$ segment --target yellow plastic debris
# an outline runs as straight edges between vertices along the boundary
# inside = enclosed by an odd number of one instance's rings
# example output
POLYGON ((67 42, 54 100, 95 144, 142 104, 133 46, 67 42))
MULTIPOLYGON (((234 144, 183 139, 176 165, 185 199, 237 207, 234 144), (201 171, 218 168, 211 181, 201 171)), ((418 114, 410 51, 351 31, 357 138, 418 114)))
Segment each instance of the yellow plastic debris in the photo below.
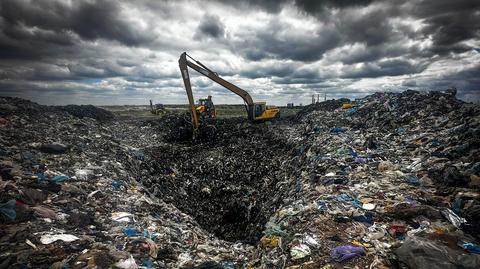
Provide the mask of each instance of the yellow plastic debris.
POLYGON ((353 107, 353 105, 349 103, 345 103, 342 105, 342 109, 348 109, 353 107))
POLYGON ((371 245, 367 243, 362 243, 356 240, 353 240, 352 243, 354 245, 363 247, 367 248, 371 247, 371 245))
POLYGON ((267 248, 274 248, 279 246, 281 242, 281 237, 272 235, 273 236, 263 236, 260 240, 262 247, 267 248))

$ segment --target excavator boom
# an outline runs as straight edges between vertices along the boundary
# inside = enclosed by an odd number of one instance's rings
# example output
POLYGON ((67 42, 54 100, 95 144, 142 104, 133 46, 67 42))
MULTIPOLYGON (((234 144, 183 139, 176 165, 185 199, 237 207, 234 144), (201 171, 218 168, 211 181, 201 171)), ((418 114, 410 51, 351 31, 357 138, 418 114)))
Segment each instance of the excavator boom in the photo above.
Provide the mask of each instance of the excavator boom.
POLYGON ((191 111, 194 128, 197 129, 199 125, 198 117, 195 112, 195 105, 189 77, 188 68, 189 67, 193 69, 229 90, 241 97, 244 101, 246 108, 249 120, 253 121, 258 120, 267 120, 278 116, 279 111, 278 108, 266 108, 265 103, 254 103, 252 98, 248 92, 222 78, 215 72, 214 72, 200 62, 194 59, 185 52, 181 54, 179 61, 179 65, 183 79, 187 94, 191 111), (186 58, 189 57, 192 61, 186 58))

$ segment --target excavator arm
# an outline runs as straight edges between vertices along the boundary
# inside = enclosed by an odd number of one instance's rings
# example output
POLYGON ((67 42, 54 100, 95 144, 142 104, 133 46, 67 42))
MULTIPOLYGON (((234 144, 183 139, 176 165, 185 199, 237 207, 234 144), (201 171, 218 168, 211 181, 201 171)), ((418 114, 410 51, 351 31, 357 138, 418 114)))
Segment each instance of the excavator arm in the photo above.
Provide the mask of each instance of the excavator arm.
POLYGON ((199 125, 199 123, 198 116, 196 112, 196 108, 193 95, 187 66, 186 53, 183 53, 179 61, 179 65, 181 72, 183 80, 187 94, 190 109, 191 113, 191 118, 194 129, 198 129, 199 125))
POLYGON ((252 98, 248 92, 229 82, 225 80, 219 76, 200 62, 195 60, 184 52, 181 55, 179 61, 179 65, 183 79, 192 113, 192 122, 197 129, 199 125, 197 116, 194 116, 195 108, 194 100, 189 77, 188 68, 189 67, 193 69, 199 73, 205 76, 229 90, 241 97, 244 101, 247 107, 248 119, 253 120, 254 116, 253 113, 253 109, 254 103, 252 98), (194 61, 193 62, 186 58, 188 57, 194 61))
POLYGON ((179 65, 188 97, 192 117, 192 121, 195 131, 199 126, 199 121, 198 116, 195 110, 196 108, 194 100, 189 76, 188 67, 189 67, 212 80, 227 89, 241 97, 244 101, 249 119, 251 121, 264 121, 280 117, 280 110, 275 107, 267 107, 265 102, 259 102, 255 103, 248 92, 229 82, 220 77, 216 72, 214 72, 200 62, 195 60, 185 52, 181 54, 179 61, 179 65), (192 61, 186 58, 189 57, 192 61))

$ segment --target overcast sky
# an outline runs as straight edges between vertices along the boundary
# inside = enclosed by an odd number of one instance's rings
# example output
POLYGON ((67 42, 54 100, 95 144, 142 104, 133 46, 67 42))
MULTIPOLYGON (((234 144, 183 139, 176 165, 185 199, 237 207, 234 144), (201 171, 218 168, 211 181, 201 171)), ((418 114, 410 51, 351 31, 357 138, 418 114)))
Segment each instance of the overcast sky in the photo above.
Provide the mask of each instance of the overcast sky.
MULTIPOLYGON (((313 93, 327 93, 328 98, 359 97, 378 91, 401 91, 406 89, 429 90, 444 90, 454 85, 458 90, 458 98, 478 102, 480 90, 480 0, 396 0, 376 1, 372 0, 280 1, 276 0, 258 1, 249 0, 213 1, 168 1, 146 0, 129 1, 77 0, 0 0, 0 95, 22 97, 46 104, 146 104, 150 98, 159 103, 186 103, 187 99, 178 66, 178 58, 184 50, 228 80, 250 92, 255 101, 266 101, 271 104, 283 105, 289 102, 309 104, 313 93)), ((211 94, 215 103, 242 103, 242 99, 191 70, 195 99, 211 94)))

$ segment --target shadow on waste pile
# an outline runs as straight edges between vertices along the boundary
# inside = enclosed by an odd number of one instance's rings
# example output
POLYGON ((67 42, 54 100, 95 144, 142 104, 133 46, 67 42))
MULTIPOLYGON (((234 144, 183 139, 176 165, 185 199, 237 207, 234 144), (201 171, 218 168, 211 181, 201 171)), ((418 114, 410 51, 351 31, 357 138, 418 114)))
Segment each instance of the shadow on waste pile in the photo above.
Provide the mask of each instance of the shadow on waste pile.
POLYGON ((156 196, 173 204, 179 209, 193 217, 206 230, 213 233, 222 239, 230 241, 241 241, 247 243, 256 243, 260 237, 266 223, 271 215, 281 202, 287 187, 277 183, 285 178, 287 168, 282 167, 292 150, 286 142, 272 135, 266 125, 253 125, 239 119, 226 119, 217 121, 215 139, 194 144, 187 144, 179 142, 173 142, 164 146, 148 149, 148 153, 153 161, 144 163, 143 171, 149 171, 149 176, 142 183, 156 196))

